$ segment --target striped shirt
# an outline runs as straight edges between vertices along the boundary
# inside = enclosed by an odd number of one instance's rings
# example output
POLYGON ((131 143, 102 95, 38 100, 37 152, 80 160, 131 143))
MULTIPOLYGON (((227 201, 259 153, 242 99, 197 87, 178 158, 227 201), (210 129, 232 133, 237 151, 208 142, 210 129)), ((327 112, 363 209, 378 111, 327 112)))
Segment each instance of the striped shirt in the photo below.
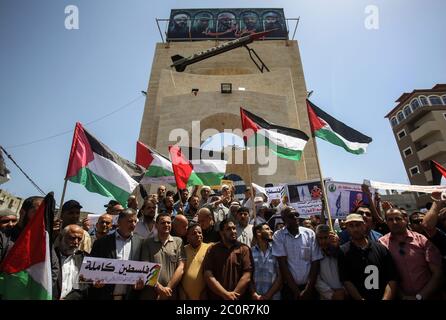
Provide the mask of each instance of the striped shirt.
MULTIPOLYGON (((277 277, 279 268, 278 262, 276 258, 272 253, 272 245, 268 243, 268 247, 265 253, 257 245, 252 248, 252 254, 254 262, 254 272, 253 277, 256 288, 256 292, 261 295, 266 294, 272 286, 277 277)), ((272 300, 280 300, 280 290, 273 295, 272 300)))

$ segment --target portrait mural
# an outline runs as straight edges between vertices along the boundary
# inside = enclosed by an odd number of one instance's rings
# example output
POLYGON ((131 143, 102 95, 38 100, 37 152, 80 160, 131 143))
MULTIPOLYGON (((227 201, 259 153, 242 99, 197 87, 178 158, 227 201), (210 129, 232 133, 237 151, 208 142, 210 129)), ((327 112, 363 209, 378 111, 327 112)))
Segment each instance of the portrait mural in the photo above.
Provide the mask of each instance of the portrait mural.
POLYGON ((171 10, 167 35, 167 41, 181 41, 186 39, 195 40, 220 39, 225 40, 231 40, 255 33, 272 30, 269 34, 265 36, 265 39, 288 39, 288 34, 283 9, 261 9, 257 8, 253 9, 240 9, 177 9, 171 10))

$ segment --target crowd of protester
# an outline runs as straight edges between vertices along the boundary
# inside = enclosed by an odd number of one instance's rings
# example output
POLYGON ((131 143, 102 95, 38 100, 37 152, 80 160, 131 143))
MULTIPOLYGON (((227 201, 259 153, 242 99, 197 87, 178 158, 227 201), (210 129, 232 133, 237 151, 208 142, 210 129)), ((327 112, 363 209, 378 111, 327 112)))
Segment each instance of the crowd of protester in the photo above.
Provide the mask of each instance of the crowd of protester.
MULTIPOLYGON (((51 260, 54 299, 88 299, 123 300, 131 299, 234 300, 421 300, 445 299, 446 295, 445 277, 446 239, 446 204, 435 191, 432 195, 432 202, 427 213, 415 212, 410 214, 388 202, 381 202, 379 196, 373 198, 367 186, 362 187, 370 205, 359 203, 355 210, 342 221, 327 221, 326 214, 302 218, 289 204, 287 197, 269 202, 265 195, 255 196, 248 186, 243 201, 238 201, 234 196, 234 188, 224 184, 217 193, 207 186, 176 192, 167 190, 166 186, 160 186, 155 194, 147 195, 140 204, 135 196, 129 197, 126 207, 113 200, 106 205, 106 210, 92 227, 88 218, 80 219, 82 206, 76 199, 65 202, 53 224, 53 242, 51 260), (79 282, 79 270, 85 256, 113 259, 143 261, 162 264, 156 286, 145 286, 141 280, 132 285, 79 282)), ((40 197, 30 197, 24 201, 19 215, 3 210, 0 214, 0 261, 4 258, 44 199, 40 197)))

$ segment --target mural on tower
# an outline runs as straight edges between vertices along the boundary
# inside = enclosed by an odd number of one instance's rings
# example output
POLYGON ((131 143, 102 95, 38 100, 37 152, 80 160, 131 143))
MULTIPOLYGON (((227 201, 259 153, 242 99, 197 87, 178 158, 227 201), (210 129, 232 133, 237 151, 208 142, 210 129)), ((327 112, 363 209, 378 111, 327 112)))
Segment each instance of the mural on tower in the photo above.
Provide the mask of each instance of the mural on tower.
POLYGON ((168 26, 167 41, 181 41, 187 39, 197 40, 220 39, 228 40, 237 38, 262 31, 275 30, 264 37, 267 39, 288 39, 288 33, 283 9, 261 9, 257 8, 253 9, 172 9, 168 26))

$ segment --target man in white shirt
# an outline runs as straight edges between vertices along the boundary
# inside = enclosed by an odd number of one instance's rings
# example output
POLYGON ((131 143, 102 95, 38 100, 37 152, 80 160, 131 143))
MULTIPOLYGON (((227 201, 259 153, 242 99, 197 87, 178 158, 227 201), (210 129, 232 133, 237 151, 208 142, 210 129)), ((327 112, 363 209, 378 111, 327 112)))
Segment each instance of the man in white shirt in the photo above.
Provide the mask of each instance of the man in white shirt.
POLYGON ((156 205, 152 199, 145 199, 142 207, 140 211, 143 215, 139 222, 137 224, 134 232, 144 239, 157 237, 157 230, 155 225, 156 205))
POLYGON ((344 300, 346 295, 345 290, 339 276, 337 253, 339 249, 339 237, 333 232, 331 232, 329 226, 322 224, 317 226, 316 231, 316 238, 324 256, 322 260, 320 260, 320 271, 316 283, 316 289, 319 293, 321 300, 344 300))
POLYGON ((323 257, 316 240, 315 234, 313 230, 299 226, 299 213, 289 206, 282 211, 282 216, 286 227, 276 231, 273 237, 273 255, 277 257, 284 284, 284 288, 282 292, 282 298, 286 300, 308 300, 312 299, 315 293, 315 285, 320 265, 320 261, 323 257))
POLYGON ((54 290, 53 295, 54 299, 75 300, 82 299, 83 295, 87 287, 85 285, 79 284, 79 272, 83 259, 86 253, 78 249, 83 238, 84 232, 83 228, 77 225, 72 224, 67 226, 62 230, 61 237, 61 241, 59 247, 55 249, 59 261, 60 271, 58 275, 57 282, 54 286, 54 290))
POLYGON ((242 207, 238 209, 236 217, 237 223, 236 222, 237 236, 237 240, 242 243, 248 246, 249 247, 251 247, 251 243, 253 239, 253 225, 248 223, 249 221, 249 209, 245 207, 242 207))

